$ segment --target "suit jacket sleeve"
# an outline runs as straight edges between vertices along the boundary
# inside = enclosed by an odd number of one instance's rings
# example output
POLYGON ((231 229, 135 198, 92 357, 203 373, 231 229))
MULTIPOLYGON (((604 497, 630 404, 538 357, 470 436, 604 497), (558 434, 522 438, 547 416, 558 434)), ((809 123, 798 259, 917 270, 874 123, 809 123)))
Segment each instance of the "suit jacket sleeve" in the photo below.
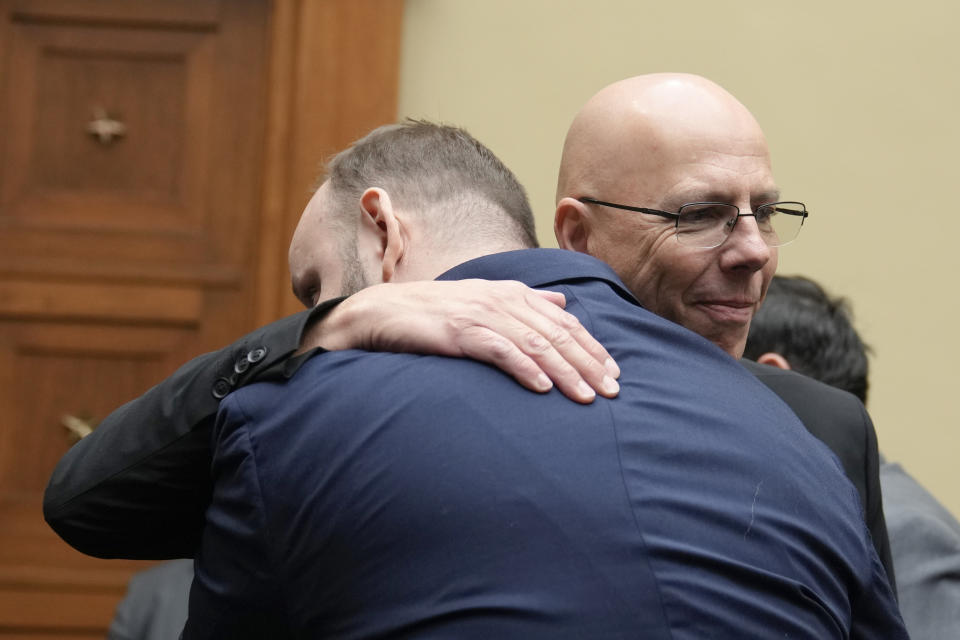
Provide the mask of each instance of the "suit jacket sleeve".
POLYGON ((195 358, 140 397, 118 408, 101 422, 95 431, 72 447, 57 464, 44 494, 44 516, 52 528, 69 544, 85 554, 106 558, 163 559, 194 556, 210 494, 211 430, 221 399, 235 388, 259 380, 289 377, 309 354, 292 359, 308 321, 321 317, 343 298, 339 298, 258 329, 225 348, 195 358))
POLYGON ((131 578, 124 599, 118 604, 107 635, 107 640, 168 640, 178 637, 187 618, 188 596, 194 572, 192 560, 181 559, 160 564, 138 573, 131 578))
POLYGON ((924 488, 898 465, 882 464, 881 475, 884 491, 884 502, 898 578, 900 608, 909 631, 916 640, 945 640, 956 637, 960 626, 960 522, 924 488))

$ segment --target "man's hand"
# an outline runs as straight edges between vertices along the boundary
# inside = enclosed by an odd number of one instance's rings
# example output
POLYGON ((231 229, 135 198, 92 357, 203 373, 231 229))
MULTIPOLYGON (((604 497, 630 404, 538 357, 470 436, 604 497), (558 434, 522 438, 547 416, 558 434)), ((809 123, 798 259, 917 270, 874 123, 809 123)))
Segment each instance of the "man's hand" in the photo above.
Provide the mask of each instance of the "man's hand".
POLYGON ((371 286, 349 297, 321 321, 308 329, 301 346, 301 352, 320 346, 330 350, 353 348, 381 351, 420 353, 472 358, 496 366, 512 376, 526 388, 545 393, 554 385, 569 398, 584 403, 590 403, 598 393, 609 398, 617 395, 619 369, 607 352, 583 327, 575 316, 564 311, 565 298, 561 293, 532 289, 516 281, 463 280, 459 281, 427 281, 371 286))

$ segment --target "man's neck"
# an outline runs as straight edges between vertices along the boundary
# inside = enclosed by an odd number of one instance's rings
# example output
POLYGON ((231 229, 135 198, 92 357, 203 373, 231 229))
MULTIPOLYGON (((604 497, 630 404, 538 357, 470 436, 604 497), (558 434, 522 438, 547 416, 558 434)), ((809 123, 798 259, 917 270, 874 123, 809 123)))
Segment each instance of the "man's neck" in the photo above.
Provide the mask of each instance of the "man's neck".
POLYGON ((394 282, 406 282, 422 280, 432 280, 449 270, 459 265, 474 259, 497 253, 528 248, 519 243, 489 243, 484 246, 475 248, 439 253, 428 248, 415 251, 408 252, 408 256, 414 256, 413 260, 405 260, 401 268, 398 268, 394 282))

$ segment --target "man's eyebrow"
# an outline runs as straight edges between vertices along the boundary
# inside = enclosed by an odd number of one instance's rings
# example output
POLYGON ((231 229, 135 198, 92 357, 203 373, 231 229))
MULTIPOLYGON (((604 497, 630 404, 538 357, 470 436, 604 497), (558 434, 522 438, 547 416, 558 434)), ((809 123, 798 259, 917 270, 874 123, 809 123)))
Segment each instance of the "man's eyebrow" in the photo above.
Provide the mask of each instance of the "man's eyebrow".
POLYGON ((667 201, 675 211, 681 206, 686 204, 703 202, 724 203, 734 204, 736 200, 728 191, 704 189, 703 191, 692 190, 676 197, 671 198, 667 201))
POLYGON ((779 201, 781 197, 781 193, 779 189, 773 189, 773 190, 761 192, 754 200, 757 204, 765 204, 779 201))
MULTIPOLYGON (((694 189, 681 196, 670 198, 664 203, 664 209, 670 211, 676 211, 683 205, 698 202, 712 202, 733 204, 736 200, 729 192, 717 189, 705 189, 701 192, 694 189)), ((780 195, 780 189, 775 187, 768 190, 761 191, 751 194, 751 205, 766 204, 779 201, 780 195)))

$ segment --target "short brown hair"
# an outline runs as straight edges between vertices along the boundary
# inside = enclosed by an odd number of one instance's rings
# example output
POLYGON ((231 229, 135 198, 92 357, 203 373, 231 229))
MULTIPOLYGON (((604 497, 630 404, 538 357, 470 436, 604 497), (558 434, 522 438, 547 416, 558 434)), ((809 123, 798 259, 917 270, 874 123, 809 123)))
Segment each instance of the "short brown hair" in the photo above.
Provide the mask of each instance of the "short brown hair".
POLYGON ((524 189, 511 171, 486 147, 461 128, 419 120, 408 119, 400 123, 379 127, 332 158, 327 167, 326 179, 336 206, 333 216, 345 218, 344 223, 354 229, 356 216, 350 215, 366 188, 380 187, 386 190, 395 206, 409 211, 430 212, 431 229, 439 238, 463 241, 480 235, 511 240, 525 247, 537 247, 533 214, 524 189))

